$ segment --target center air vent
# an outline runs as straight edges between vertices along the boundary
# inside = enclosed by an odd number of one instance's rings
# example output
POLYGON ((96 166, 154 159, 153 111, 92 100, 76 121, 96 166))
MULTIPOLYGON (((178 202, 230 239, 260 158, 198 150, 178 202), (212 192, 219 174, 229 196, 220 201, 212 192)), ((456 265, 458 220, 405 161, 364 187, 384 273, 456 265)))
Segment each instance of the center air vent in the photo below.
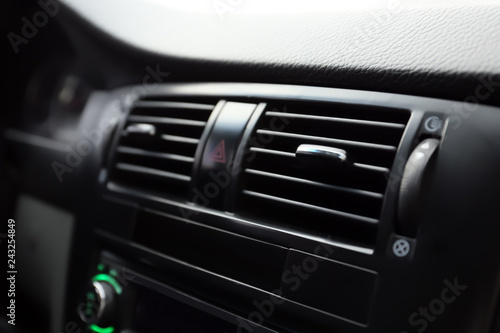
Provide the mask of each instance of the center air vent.
POLYGON ((132 109, 121 131, 109 180, 115 185, 121 186, 164 197, 187 198, 195 154, 201 137, 215 104, 204 104, 173 101, 144 100, 136 103, 132 109))
POLYGON ((379 220, 390 170, 410 113, 405 110, 377 109, 341 104, 282 103, 269 106, 260 119, 250 142, 248 164, 243 175, 243 188, 237 204, 237 213, 276 226, 323 238, 327 237, 363 246, 372 246, 375 241, 377 224, 379 220))

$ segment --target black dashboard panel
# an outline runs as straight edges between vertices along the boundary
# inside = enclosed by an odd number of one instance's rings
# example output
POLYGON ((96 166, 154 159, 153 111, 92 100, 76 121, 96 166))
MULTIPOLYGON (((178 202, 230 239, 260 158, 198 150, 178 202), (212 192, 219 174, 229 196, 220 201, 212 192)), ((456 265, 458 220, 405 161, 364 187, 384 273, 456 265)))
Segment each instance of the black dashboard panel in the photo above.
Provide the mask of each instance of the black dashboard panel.
MULTIPOLYGON (((246 319, 254 326, 280 331, 311 331, 374 332, 428 326, 424 315, 417 312, 426 301, 435 304, 432 313, 439 315, 447 303, 434 301, 435 294, 454 299, 442 320, 433 324, 432 328, 491 325, 491 307, 496 301, 495 294, 482 292, 484 287, 494 291, 496 283, 497 212, 496 206, 498 179, 493 171, 499 157, 489 149, 497 136, 496 125, 500 116, 495 107, 481 106, 464 118, 467 104, 419 97, 316 87, 233 83, 162 84, 144 94, 135 94, 140 86, 123 88, 110 93, 98 93, 103 99, 100 107, 85 109, 85 129, 95 129, 110 115, 118 119, 95 146, 95 153, 85 160, 77 184, 88 183, 84 202, 78 204, 76 237, 88 240, 74 246, 75 254, 94 267, 106 262, 106 253, 113 253, 111 265, 124 269, 138 270, 150 278, 246 319), (256 149, 251 133, 258 133, 259 123, 267 115, 276 115, 300 128, 310 119, 375 129, 376 140, 389 141, 394 139, 381 137, 378 128, 394 128, 404 134, 394 148, 393 162, 387 168, 367 165, 360 154, 351 156, 351 164, 341 165, 324 159, 301 162, 297 165, 319 175, 350 173, 352 169, 365 169, 385 175, 386 181, 380 218, 374 219, 359 215, 332 210, 319 221, 327 224, 319 232, 312 228, 313 220, 304 219, 302 224, 290 223, 297 209, 306 209, 308 214, 325 208, 292 202, 291 210, 281 204, 291 201, 274 197, 267 205, 280 212, 278 220, 240 213, 233 204, 241 200, 246 191, 241 185, 246 177, 235 167, 238 156, 244 156, 243 150, 270 153, 264 140, 256 149), (419 197, 418 234, 407 234, 397 229, 398 193, 410 153, 431 138, 440 143, 437 152, 426 168, 426 177, 419 197), (177 159, 193 151, 170 150, 187 143, 197 144, 191 177, 183 176, 190 184, 183 195, 172 187, 143 187, 144 183, 128 181, 141 175, 178 179, 178 174, 155 169, 145 157, 177 159), (207 181, 200 174, 218 174, 222 170, 217 162, 227 163, 228 176, 211 180, 221 188, 213 197, 206 192, 208 202, 198 200, 207 181), (187 114, 201 107, 193 101, 212 101, 213 115, 208 122, 177 118, 180 110, 187 114), (206 126, 199 141, 165 133, 177 134, 172 126, 202 126, 206 126), (225 155, 219 144, 226 136, 239 137, 238 152, 225 155), (118 180, 111 171, 121 164, 133 172, 118 180), (234 136, 223 124, 232 118, 241 134, 234 136), (290 107, 280 111, 272 107, 276 102, 301 105, 299 109, 290 107), (356 234, 371 234, 371 241, 362 243, 356 234), (141 159, 124 160, 120 154, 145 156, 141 159), (359 224, 348 236, 344 232, 354 224, 359 224), (140 144, 142 148, 126 149, 131 143, 140 144), (466 245, 475 244, 481 239, 483 246, 474 248, 466 245), (160 130, 162 124, 171 126, 167 133, 160 130), (272 306, 272 311, 264 320, 263 313, 272 306), (211 205, 209 199, 217 199, 221 204, 211 205), (246 121, 240 122, 242 105, 246 121), (202 162, 202 158, 216 159, 212 163, 202 162), (133 134, 144 140, 131 139, 133 134)), ((329 147, 342 146, 350 154, 356 146, 388 150, 388 145, 296 134, 285 127, 274 135, 311 142, 327 140, 329 147)), ((74 266, 69 270, 68 308, 78 308, 86 280, 103 275, 93 269, 82 275, 81 267, 74 266)), ((374 196, 373 192, 355 190, 362 183, 349 181, 340 187, 328 181, 324 184, 313 182, 313 186, 328 186, 345 191, 374 196)), ((6 133, 13 143, 44 148, 37 143, 26 139, 29 135, 10 130, 6 133)), ((93 137, 87 130, 74 144, 79 149, 93 137)), ((385 159, 371 157, 372 163, 384 163, 385 159)), ((132 300, 123 299, 129 307, 136 303, 132 300)), ((127 324, 112 324, 125 330, 127 324)), ((242 163, 241 169, 248 169, 249 163, 242 163)), ((73 174, 60 174, 70 180, 73 174)), ((65 159, 63 151, 56 161, 65 159)), ((342 132, 332 131, 332 137, 342 132)), ((296 178, 284 177, 295 182, 296 178)))
MULTIPOLYGON (((496 2, 428 1, 351 2, 346 4, 317 2, 279 4, 220 0, 195 4, 151 1, 49 2, 58 12, 15 55, 8 44, 9 60, 5 75, 12 83, 4 93, 7 113, 1 115, 1 186, 6 219, 14 217, 19 225, 19 326, 13 327, 0 318, 0 332, 19 333, 37 331, 119 333, 168 332, 398 332, 499 332, 499 200, 500 130, 499 6, 496 2), (36 307, 46 309, 26 322, 24 312, 36 307)), ((13 12, 2 26, 15 32, 23 28, 17 16, 32 17, 42 5, 27 1, 4 5, 13 12)))
MULTIPOLYGON (((487 142, 495 141, 495 108, 482 107, 465 119, 457 110, 465 108, 466 104, 421 98, 365 92, 308 87, 246 84, 207 84, 169 85, 150 92, 151 96, 162 96, 181 100, 191 97, 204 98, 218 96, 228 100, 263 102, 271 104, 273 100, 310 102, 311 110, 317 102, 330 102, 332 109, 339 108, 340 103, 390 108, 401 114, 412 112, 389 175, 382 214, 379 221, 376 241, 372 247, 363 247, 341 239, 335 231, 328 237, 301 231, 286 225, 291 213, 282 211, 282 225, 274 225, 258 218, 248 218, 237 213, 228 213, 201 203, 187 204, 157 195, 145 195, 136 190, 108 183, 109 196, 119 194, 144 206, 166 212, 187 223, 194 220, 192 228, 187 227, 195 238, 210 232, 195 231, 194 225, 208 226, 257 239, 290 249, 284 267, 281 288, 270 286, 271 295, 284 296, 284 301, 268 319, 271 327, 306 330, 314 328, 319 331, 334 327, 347 331, 380 331, 382 327, 413 328, 423 326, 422 314, 413 315, 424 301, 433 302, 432 291, 448 288, 459 294, 463 291, 495 284, 494 272, 488 272, 493 255, 480 255, 496 246, 495 236, 495 207, 480 199, 484 192, 489 199, 496 196, 494 189, 499 182, 494 178, 481 179, 492 172, 476 172, 476 159, 484 161, 481 165, 496 165, 497 156, 479 148, 487 142), (414 147, 430 136, 440 138, 438 151, 427 178, 427 182, 419 213, 419 231, 416 237, 396 234, 397 195, 404 165, 414 147), (474 250, 465 247, 473 233, 465 226, 478 224, 488 229, 493 238, 489 244, 474 250), (311 260, 311 281, 307 274, 295 276, 299 292, 286 292, 294 283, 286 268, 294 269, 311 260), (328 259, 313 259, 321 244, 331 251, 322 252, 322 256, 352 268, 345 273, 341 268, 314 262, 328 259), (407 240, 412 249, 408 255, 399 257, 394 247, 399 240, 407 240), (441 260, 448 260, 463 251, 468 251, 470 256, 458 256, 453 260, 472 260, 449 265, 440 265, 441 260), (440 130, 434 133, 430 122, 435 116, 442 120, 440 130), (491 131, 473 132, 484 121, 491 125, 491 131), (465 200, 457 206, 450 199, 447 188, 453 188, 454 200, 465 200), (466 267, 474 263, 478 271, 471 275, 466 267), (470 136, 481 135, 484 139, 468 143, 470 136), (300 304, 306 304, 310 309, 304 317, 300 304), (459 165, 452 166, 447 162, 460 160, 459 154, 463 159, 459 165), (383 312, 390 308, 390 320, 383 312), (294 321, 290 324, 290 314, 294 314, 294 321), (471 194, 475 187, 481 193, 471 194), (351 292, 346 279, 351 279, 351 292), (467 174, 469 184, 462 179, 467 174), (355 308, 349 305, 355 298, 355 308), (447 233, 452 233, 453 237, 449 240, 447 233), (358 276, 356 272, 366 272, 358 276)), ((229 235, 219 239, 217 247, 204 251, 182 241, 176 245, 166 237, 162 247, 153 247, 156 251, 193 264, 216 248, 237 254, 239 250, 233 250, 229 235), (197 259, 186 260, 190 251, 199 252, 197 259)), ((255 287, 266 287, 252 277, 248 276, 236 279, 246 284, 244 295, 255 287)), ((168 221, 172 216, 163 219, 163 232, 177 234, 181 239, 184 232, 168 221)), ((471 292, 467 301, 449 311, 464 311, 480 295, 471 292)), ((135 226, 142 234, 139 245, 151 247, 147 233, 150 229, 142 233, 140 217, 135 226)), ((240 311, 251 311, 245 305, 245 296, 241 296, 230 304, 240 311)), ((126 248, 125 242, 112 237, 115 229, 108 229, 101 236, 126 248)), ((483 315, 475 325, 485 325, 490 314, 478 309, 483 315)), ((450 327, 453 323, 442 320, 433 327, 450 327)), ((211 266, 214 273, 227 272, 227 268, 211 266)), ((272 280, 272 271, 268 269, 262 278, 272 280)), ((229 196, 239 198, 237 185, 229 196)), ((493 304, 497 299, 489 294, 490 299, 486 303, 493 304)), ((333 164, 330 172, 342 172, 333 164)), ((218 296, 203 294, 217 302, 218 296)), ((266 296, 252 295, 263 302, 266 296)), ((272 259, 279 266, 283 265, 282 260, 272 259)), ((194 266, 208 267, 201 261, 194 266)), ((457 316, 449 314, 458 325, 457 316)), ((219 263, 228 262, 223 255, 219 263)), ((384 109, 372 109, 372 114, 384 109)), ((261 245, 262 251, 272 254, 261 245)), ((205 243, 199 240, 197 247, 205 243)), ((241 292, 233 291, 233 297, 241 292)), ((132 248, 139 249, 132 242, 132 248)), ((162 244, 161 239, 154 244, 162 244)))

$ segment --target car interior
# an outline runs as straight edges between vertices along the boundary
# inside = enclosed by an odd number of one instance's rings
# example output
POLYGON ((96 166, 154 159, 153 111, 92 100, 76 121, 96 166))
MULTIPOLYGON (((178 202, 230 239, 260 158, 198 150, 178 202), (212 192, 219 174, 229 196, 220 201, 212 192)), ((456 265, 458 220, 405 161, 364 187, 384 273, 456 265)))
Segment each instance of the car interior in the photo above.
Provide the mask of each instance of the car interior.
POLYGON ((350 1, 246 0, 3 0, 0 5, 0 24, 3 34, 3 106, 0 115, 0 236, 2 295, 0 333, 416 333, 429 332, 500 333, 500 2, 492 0, 354 0, 350 1))

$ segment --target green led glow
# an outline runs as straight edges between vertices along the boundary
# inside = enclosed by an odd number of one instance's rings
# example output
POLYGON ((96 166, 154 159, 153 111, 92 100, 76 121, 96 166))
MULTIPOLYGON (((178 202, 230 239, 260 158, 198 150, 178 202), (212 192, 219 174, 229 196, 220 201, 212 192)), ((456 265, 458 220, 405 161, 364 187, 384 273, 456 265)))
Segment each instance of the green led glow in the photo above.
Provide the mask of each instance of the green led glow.
POLYGON ((86 316, 90 317, 92 314, 92 307, 89 307, 88 304, 85 312, 86 316))
POLYGON ((93 301, 95 300, 95 296, 94 293, 90 292, 87 292, 86 296, 87 298, 87 300, 93 301))
POLYGON ((114 269, 110 269, 109 274, 115 277, 116 277, 118 276, 118 272, 114 269))
POLYGON ((105 267, 104 264, 101 263, 97 265, 97 269, 100 271, 104 271, 105 267))
POLYGON ((111 326, 106 328, 102 328, 94 324, 92 324, 91 326, 90 324, 90 329, 94 331, 94 332, 101 333, 110 333, 114 332, 114 327, 111 326))
POLYGON ((94 276, 92 280, 93 281, 104 281, 110 283, 114 288, 118 295, 120 295, 122 292, 122 288, 118 282, 112 277, 110 275, 104 274, 99 274, 95 276, 94 276))

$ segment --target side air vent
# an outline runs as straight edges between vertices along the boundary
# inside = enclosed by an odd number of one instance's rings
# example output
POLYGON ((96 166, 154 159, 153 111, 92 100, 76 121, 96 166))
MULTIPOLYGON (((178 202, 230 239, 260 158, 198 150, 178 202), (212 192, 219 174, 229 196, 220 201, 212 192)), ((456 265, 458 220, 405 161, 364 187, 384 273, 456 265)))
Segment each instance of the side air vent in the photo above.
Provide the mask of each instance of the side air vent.
POLYGON ((112 184, 166 197, 186 198, 188 192, 195 155, 202 134, 215 104, 205 104, 174 101, 144 100, 136 102, 121 130, 119 141, 115 151, 115 156, 109 179, 112 184))
POLYGON ((248 164, 243 175, 242 191, 236 207, 237 213, 250 218, 317 237, 327 237, 352 244, 371 247, 374 243, 389 173, 410 114, 407 110, 375 109, 342 104, 283 103, 269 106, 260 119, 250 142, 248 164))

